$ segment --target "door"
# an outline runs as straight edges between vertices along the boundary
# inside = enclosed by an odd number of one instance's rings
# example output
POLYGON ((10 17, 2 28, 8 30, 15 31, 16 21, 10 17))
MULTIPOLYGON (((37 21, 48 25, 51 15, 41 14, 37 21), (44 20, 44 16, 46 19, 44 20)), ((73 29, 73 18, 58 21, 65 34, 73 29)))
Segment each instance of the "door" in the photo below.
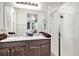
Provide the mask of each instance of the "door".
POLYGON ((0 56, 10 56, 10 48, 0 48, 0 56))
POLYGON ((16 46, 18 47, 13 47, 11 50, 11 55, 16 56, 23 56, 27 55, 27 54, 26 50, 27 52, 26 46, 16 46))
POLYGON ((49 21, 49 33, 52 35, 51 40, 51 53, 55 55, 56 55, 60 54, 58 53, 59 51, 58 52, 59 46, 58 45, 58 41, 59 35, 58 37, 59 27, 59 23, 58 14, 56 13, 51 15, 50 14, 49 21))
MULTIPOLYGON (((63 20, 60 18, 64 18, 63 17, 58 11, 54 13, 49 15, 49 33, 52 35, 51 40, 51 54, 54 55, 58 56, 60 52, 59 53, 59 48, 62 48, 58 46, 61 46, 59 44, 59 31, 62 36, 62 30, 63 20)), ((61 37, 60 37, 61 40, 63 38, 61 37)))

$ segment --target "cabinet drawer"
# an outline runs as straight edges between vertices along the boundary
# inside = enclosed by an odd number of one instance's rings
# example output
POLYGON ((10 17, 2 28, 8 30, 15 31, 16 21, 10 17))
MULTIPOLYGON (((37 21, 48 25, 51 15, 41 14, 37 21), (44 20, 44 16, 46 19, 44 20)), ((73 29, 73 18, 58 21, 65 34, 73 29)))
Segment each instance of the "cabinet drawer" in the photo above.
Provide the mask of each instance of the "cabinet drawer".
POLYGON ((17 47, 13 47, 11 50, 12 54, 10 55, 17 56, 23 56, 28 55, 28 51, 26 47, 27 46, 15 46, 17 47))
POLYGON ((26 45, 27 47, 27 45, 26 42, 8 42, 4 43, 0 43, 0 48, 7 47, 19 46, 21 46, 26 45))
POLYGON ((38 39, 40 40, 33 40, 29 41, 29 45, 36 44, 41 44, 50 43, 50 40, 48 39, 40 39, 42 40, 38 39))
POLYGON ((10 48, 0 48, 0 56, 10 56, 10 48))

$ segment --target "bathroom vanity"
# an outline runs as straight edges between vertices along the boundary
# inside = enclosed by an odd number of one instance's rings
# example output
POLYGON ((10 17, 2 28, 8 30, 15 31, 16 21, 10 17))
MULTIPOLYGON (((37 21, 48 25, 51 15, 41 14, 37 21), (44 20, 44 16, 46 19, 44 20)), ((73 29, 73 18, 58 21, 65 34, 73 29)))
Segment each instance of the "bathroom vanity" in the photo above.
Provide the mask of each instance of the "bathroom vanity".
POLYGON ((51 54, 51 39, 50 38, 42 37, 44 36, 38 37, 40 36, 36 37, 38 36, 34 37, 23 37, 20 36, 16 37, 10 37, 0 41, 0 56, 50 56, 51 54))

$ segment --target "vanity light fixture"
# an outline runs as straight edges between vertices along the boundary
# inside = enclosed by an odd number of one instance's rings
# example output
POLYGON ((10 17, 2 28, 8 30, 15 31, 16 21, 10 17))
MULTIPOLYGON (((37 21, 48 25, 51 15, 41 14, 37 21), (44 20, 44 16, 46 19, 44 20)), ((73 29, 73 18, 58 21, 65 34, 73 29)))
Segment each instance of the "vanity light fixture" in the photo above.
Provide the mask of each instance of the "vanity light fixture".
POLYGON ((32 6, 36 6, 37 8, 38 4, 39 3, 29 2, 15 2, 18 4, 22 4, 32 6))

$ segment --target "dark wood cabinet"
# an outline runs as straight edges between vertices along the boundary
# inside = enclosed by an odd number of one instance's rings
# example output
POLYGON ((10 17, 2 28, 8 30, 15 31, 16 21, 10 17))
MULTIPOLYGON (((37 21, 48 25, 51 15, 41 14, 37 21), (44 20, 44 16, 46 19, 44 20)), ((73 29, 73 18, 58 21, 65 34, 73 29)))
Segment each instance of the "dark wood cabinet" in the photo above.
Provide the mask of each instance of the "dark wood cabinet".
POLYGON ((16 46, 18 47, 6 48, 0 48, 0 56, 11 56, 9 55, 14 56, 27 56, 28 55, 27 52, 29 52, 25 50, 27 50, 25 46, 16 46))
POLYGON ((48 40, 41 40, 40 45, 41 43, 40 50, 40 55, 43 56, 50 56, 51 54, 51 50, 50 46, 51 48, 51 43, 50 42, 52 41, 48 40))
POLYGON ((0 48, 0 56, 10 56, 10 48, 0 48))
POLYGON ((21 42, 18 41, 16 42, 6 42, 0 43, 0 56, 4 56, 2 55, 8 56, 6 55, 15 56, 27 56, 28 54, 28 42, 26 41, 19 41, 21 42), (7 48, 8 47, 10 48, 7 48))
POLYGON ((40 56, 40 43, 39 45, 40 41, 38 40, 36 41, 32 40, 30 41, 29 42, 29 55, 32 56, 40 56))
POLYGON ((31 40, 29 43, 29 55, 34 56, 50 56, 51 54, 50 44, 50 40, 40 40, 34 41, 36 40, 31 40))
POLYGON ((40 55, 43 56, 50 56, 51 53, 50 52, 49 46, 50 48, 49 44, 42 44, 40 50, 40 55))
POLYGON ((51 55, 51 51, 50 49, 51 47, 50 46, 51 42, 50 44, 50 39, 40 39, 42 40, 38 39, 40 40, 32 40, 24 41, 10 42, 6 42, 0 43, 0 56, 50 56, 51 55))
POLYGON ((25 46, 21 46, 17 47, 13 47, 11 50, 11 55, 16 56, 25 56, 26 52, 25 53, 26 49, 25 46))

